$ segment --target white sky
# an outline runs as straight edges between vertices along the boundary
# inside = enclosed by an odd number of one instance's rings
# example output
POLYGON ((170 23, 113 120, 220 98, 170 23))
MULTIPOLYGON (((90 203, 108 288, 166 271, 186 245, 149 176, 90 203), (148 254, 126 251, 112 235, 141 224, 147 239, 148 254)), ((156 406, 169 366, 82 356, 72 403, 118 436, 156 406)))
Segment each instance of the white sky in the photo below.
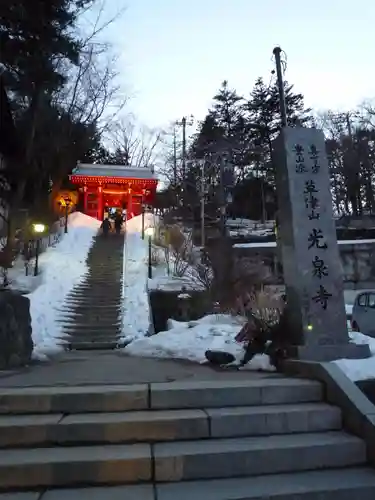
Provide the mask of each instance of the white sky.
MULTIPOLYGON (((288 55, 286 79, 295 85, 295 90, 304 94, 306 105, 319 109, 349 109, 365 99, 375 97, 375 72, 373 32, 375 20, 375 2, 368 0, 313 0, 188 0, 125 0, 126 12, 111 30, 111 37, 121 54, 120 63, 121 79, 124 86, 133 96, 130 107, 140 121, 150 126, 163 127, 184 115, 192 114, 198 119, 203 118, 215 93, 225 78, 243 96, 250 92, 257 77, 262 75, 268 83, 273 65, 271 60, 273 47, 279 45, 288 55)), ((123 4, 115 0, 108 0, 107 13, 123 4)))

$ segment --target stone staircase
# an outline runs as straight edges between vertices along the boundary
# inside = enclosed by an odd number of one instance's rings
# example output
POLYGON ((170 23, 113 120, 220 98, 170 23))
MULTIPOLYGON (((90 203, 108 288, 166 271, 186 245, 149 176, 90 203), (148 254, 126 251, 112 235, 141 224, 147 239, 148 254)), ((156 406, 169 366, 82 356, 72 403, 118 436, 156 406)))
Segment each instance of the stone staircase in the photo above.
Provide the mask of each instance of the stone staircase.
POLYGON ((121 334, 121 323, 120 319, 124 237, 123 235, 111 235, 104 239, 102 235, 97 235, 87 258, 88 272, 83 281, 72 290, 67 296, 60 320, 62 324, 63 336, 61 340, 68 349, 112 349, 117 347, 121 334))
POLYGON ((214 381, 191 381, 123 386, 96 386, 0 389, 0 497, 9 500, 177 500, 356 500, 373 500, 375 496, 375 470, 366 465, 366 450, 364 442, 342 430, 340 409, 323 403, 323 387, 318 382, 274 376, 262 379, 237 379, 214 381))

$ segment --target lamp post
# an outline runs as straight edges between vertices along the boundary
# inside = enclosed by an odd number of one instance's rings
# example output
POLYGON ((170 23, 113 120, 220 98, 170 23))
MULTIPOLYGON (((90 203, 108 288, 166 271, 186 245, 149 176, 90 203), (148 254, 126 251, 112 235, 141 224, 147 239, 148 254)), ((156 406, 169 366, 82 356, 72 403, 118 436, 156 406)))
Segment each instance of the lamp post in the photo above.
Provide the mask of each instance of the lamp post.
POLYGON ((148 278, 151 279, 152 277, 152 237, 154 233, 154 228, 152 227, 148 227, 145 231, 145 232, 148 237, 148 278))
POLYGON ((67 234, 68 232, 68 217, 69 207, 71 203, 71 199, 67 197, 68 198, 64 198, 65 206, 65 222, 64 233, 67 234))
POLYGON ((42 233, 44 233, 45 229, 45 225, 40 223, 35 223, 37 224, 33 224, 33 231, 36 236, 36 240, 35 259, 34 276, 37 276, 39 271, 38 266, 39 262, 40 242, 40 237, 42 233))
POLYGON ((142 200, 142 240, 144 240, 145 234, 145 204, 143 198, 142 200))

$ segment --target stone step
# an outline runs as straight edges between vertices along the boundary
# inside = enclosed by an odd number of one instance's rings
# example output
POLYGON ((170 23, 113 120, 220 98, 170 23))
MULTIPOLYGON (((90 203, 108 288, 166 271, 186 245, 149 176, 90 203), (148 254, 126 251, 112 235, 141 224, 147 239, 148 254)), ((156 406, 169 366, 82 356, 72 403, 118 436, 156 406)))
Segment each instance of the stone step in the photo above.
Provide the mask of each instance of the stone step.
POLYGON ((85 314, 65 315, 60 317, 55 320, 59 323, 64 323, 68 325, 72 325, 77 323, 84 324, 91 323, 101 321, 105 321, 109 323, 119 322, 119 314, 115 314, 111 313, 107 314, 101 314, 95 311, 94 310, 92 315, 88 314, 90 313, 85 314))
POLYGON ((89 300, 97 302, 95 301, 107 301, 112 302, 116 300, 119 301, 121 297, 120 291, 119 293, 113 294, 99 293, 95 294, 91 293, 76 295, 70 294, 70 295, 66 297, 66 300, 74 301, 89 300))
POLYGON ((94 336, 101 335, 116 335, 120 332, 121 328, 121 323, 116 325, 110 325, 104 326, 106 325, 92 326, 87 328, 83 325, 70 325, 62 326, 62 332, 69 333, 70 336, 72 333, 80 335, 90 335, 91 332, 94 336))
POLYGON ((365 443, 358 438, 341 432, 331 431, 322 433, 288 434, 263 437, 245 437, 228 439, 156 443, 153 448, 156 482, 170 482, 200 479, 208 479, 238 477, 301 471, 325 468, 335 468, 365 464, 367 459, 365 443))
POLYGON ((79 327, 82 325, 90 325, 94 328, 107 328, 120 327, 122 323, 119 319, 118 315, 111 317, 108 316, 96 319, 91 316, 80 316, 73 318, 62 318, 55 321, 62 326, 68 328, 72 328, 75 326, 79 327))
POLYGON ((93 287, 99 287, 99 286, 104 288, 116 284, 116 286, 121 286, 121 279, 116 279, 115 280, 113 276, 112 277, 107 280, 107 279, 98 278, 98 279, 87 280, 85 283, 85 286, 77 286, 73 289, 77 290, 82 288, 93 287), (109 279, 111 280, 109 283, 109 279))
MULTIPOLYGON (((87 323, 82 322, 78 323, 77 322, 69 324, 65 324, 68 329, 73 327, 77 330, 84 331, 102 331, 106 329, 110 330, 121 327, 122 322, 117 319, 116 322, 112 323, 108 321, 102 320, 98 320, 97 322, 87 323)), ((64 324, 63 326, 64 329, 64 324)))
POLYGON ((101 290, 99 286, 95 289, 91 288, 86 290, 81 290, 73 291, 68 294, 67 297, 74 298, 88 297, 97 298, 109 298, 107 297, 116 298, 121 295, 121 287, 118 287, 114 290, 101 290))
MULTIPOLYGON (((375 470, 368 468, 347 468, 341 469, 302 472, 243 478, 188 482, 157 485, 156 492, 158 500, 202 500, 332 500, 373 500, 375 496, 375 470)), ((105 500, 105 491, 98 488, 97 496, 91 496, 91 500, 105 500)), ((66 498, 77 500, 74 495, 65 496, 55 500, 62 500, 66 498)), ((53 500, 48 498, 48 493, 45 500, 53 500)), ((146 495, 146 500, 150 500, 146 495)))
POLYGON ((99 286, 93 287, 82 288, 70 291, 68 296, 85 295, 111 295, 109 294, 115 295, 119 294, 121 291, 121 286, 117 283, 116 286, 110 287, 103 287, 99 286))
MULTIPOLYGON (((68 489, 63 488, 59 489, 49 489, 44 492, 21 492, 0 494, 0 500, 87 500, 155 500, 154 493, 154 487, 151 485, 125 485, 121 486, 95 487, 86 488, 68 489)), ((362 499, 367 500, 367 498, 362 499)))
POLYGON ((0 388, 0 414, 51 413, 57 412, 68 413, 99 412, 110 412, 152 409, 221 408, 225 403, 226 407, 253 406, 321 402, 323 393, 321 384, 314 381, 273 377, 275 378, 251 380, 246 379, 213 381, 156 383, 149 385, 95 386, 64 387, 0 388))
POLYGON ((213 438, 283 434, 337 430, 341 428, 341 413, 339 409, 322 403, 315 404, 281 405, 262 407, 225 408, 218 410, 164 410, 134 411, 123 413, 88 413, 72 415, 57 414, 43 415, 20 415, 0 416, 0 447, 19 447, 81 444, 85 443, 98 444, 108 444, 142 442, 160 442, 176 440, 193 440, 213 438))
POLYGON ((151 453, 150 445, 145 444, 136 444, 132 445, 115 445, 83 447, 64 447, 24 449, 20 450, 14 449, 0 450, 0 490, 15 488, 21 489, 30 488, 105 484, 121 484, 145 482, 152 480, 151 453))
POLYGON ((93 333, 80 331, 73 331, 66 330, 64 334, 59 336, 58 340, 65 344, 86 342, 105 343, 113 343, 118 342, 122 338, 122 334, 119 331, 103 333, 98 331, 93 333))
POLYGON ((119 349, 125 346, 119 344, 119 341, 115 340, 108 339, 104 341, 93 341, 95 340, 89 341, 77 340, 73 339, 63 345, 66 351, 71 351, 80 350, 84 351, 101 350, 110 350, 119 349))
POLYGON ((323 395, 323 388, 319 382, 305 379, 285 378, 277 376, 253 380, 235 380, 179 381, 164 383, 151 384, 151 407, 157 409, 204 408, 242 406, 285 404, 322 401, 323 395))
POLYGON ((93 304, 93 298, 87 296, 80 298, 73 298, 65 297, 65 304, 70 307, 75 306, 85 306, 87 307, 90 306, 92 310, 94 306, 95 308, 99 307, 115 307, 119 308, 120 299, 115 300, 111 298, 108 300, 102 297, 100 299, 95 297, 95 304, 93 304))
MULTIPOLYGON (((148 482, 153 479, 157 482, 178 482, 188 480, 254 476, 305 471, 323 468, 332 469, 350 466, 363 465, 366 459, 365 444, 358 438, 338 432, 329 432, 321 434, 295 434, 279 436, 234 439, 187 441, 155 444, 153 448, 153 460, 151 454, 151 446, 147 444, 103 445, 24 449, 8 449, 0 450, 0 489, 73 486, 78 485, 120 484, 148 482), (154 475, 152 468, 154 462, 154 475)), ((271 481, 262 478, 267 484, 271 481)))
POLYGON ((133 385, 101 385, 97 386, 45 387, 5 388, 0 388, 0 414, 43 414, 58 413, 73 414, 89 412, 121 412, 141 410, 147 410, 149 406, 149 390, 147 384, 135 384, 133 385))

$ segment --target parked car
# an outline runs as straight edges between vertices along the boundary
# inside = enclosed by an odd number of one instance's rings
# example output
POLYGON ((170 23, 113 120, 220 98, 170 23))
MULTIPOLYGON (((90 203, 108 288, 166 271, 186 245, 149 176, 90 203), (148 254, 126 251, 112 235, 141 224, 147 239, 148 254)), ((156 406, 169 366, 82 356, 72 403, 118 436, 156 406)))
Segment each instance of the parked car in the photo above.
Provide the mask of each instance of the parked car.
POLYGON ((351 325, 353 330, 375 338, 375 290, 373 291, 368 291, 360 293, 356 296, 353 307, 352 314, 351 325))

